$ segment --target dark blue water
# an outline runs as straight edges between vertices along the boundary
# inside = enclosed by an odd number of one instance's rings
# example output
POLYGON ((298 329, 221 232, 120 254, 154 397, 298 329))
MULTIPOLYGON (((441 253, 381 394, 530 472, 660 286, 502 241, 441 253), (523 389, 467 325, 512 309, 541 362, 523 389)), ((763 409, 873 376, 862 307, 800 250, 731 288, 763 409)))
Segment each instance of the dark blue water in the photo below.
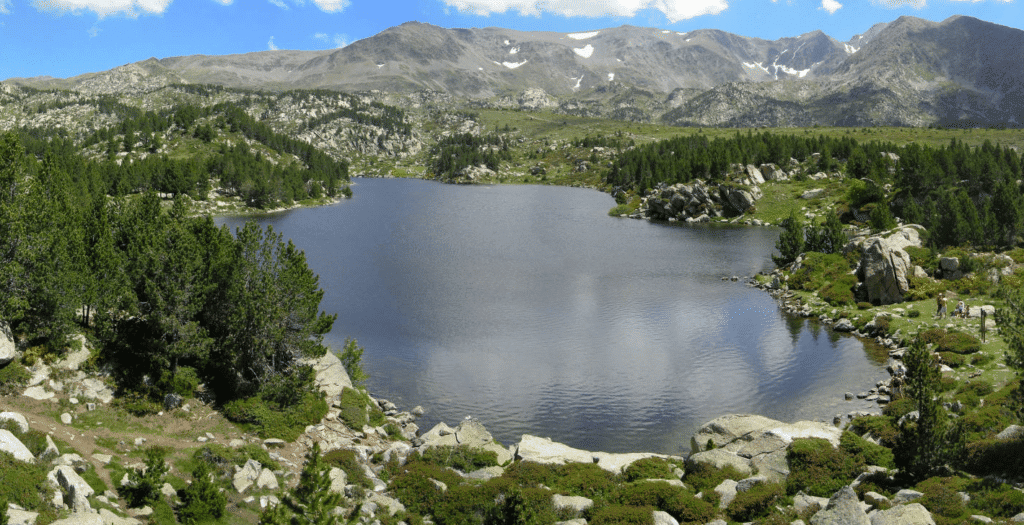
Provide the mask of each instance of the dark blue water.
MULTIPOLYGON (((886 375, 880 364, 870 360, 857 339, 835 335, 782 314, 769 296, 740 282, 722 281, 722 276, 747 276, 772 267, 770 256, 778 231, 771 228, 673 225, 607 217, 613 199, 594 190, 538 186, 454 186, 419 180, 357 179, 354 198, 328 207, 295 210, 259 218, 304 250, 326 293, 321 308, 339 316, 327 341, 338 350, 349 336, 365 347, 364 362, 370 391, 407 409, 420 404, 428 410, 420 425, 425 430, 440 420, 453 425, 468 415, 478 418, 503 444, 516 443, 525 432, 590 450, 683 452, 698 425, 725 413, 756 413, 783 420, 820 419, 866 407, 842 401, 843 392, 865 390, 886 375)), ((234 228, 242 219, 220 219, 234 228)))

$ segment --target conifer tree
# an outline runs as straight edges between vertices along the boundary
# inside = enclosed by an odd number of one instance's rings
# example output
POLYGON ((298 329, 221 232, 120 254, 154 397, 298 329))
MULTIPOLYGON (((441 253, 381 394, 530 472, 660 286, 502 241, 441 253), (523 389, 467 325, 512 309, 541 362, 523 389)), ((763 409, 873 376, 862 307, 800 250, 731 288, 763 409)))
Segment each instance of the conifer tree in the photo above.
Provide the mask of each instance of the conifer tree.
POLYGON ((921 479, 941 473, 942 469, 958 458, 964 446, 964 433, 961 425, 952 423, 939 400, 941 376, 938 362, 922 341, 917 338, 903 357, 907 369, 906 378, 903 388, 903 396, 913 400, 918 416, 916 421, 905 421, 900 430, 900 435, 894 452, 897 465, 900 469, 914 479, 921 479))
POLYGON ((333 510, 342 503, 342 496, 331 490, 330 469, 321 456, 319 443, 317 441, 308 453, 297 486, 289 493, 283 495, 281 504, 266 510, 260 516, 260 525, 336 525, 342 522, 333 510))
POLYGON ((777 266, 782 266, 795 261, 797 256, 804 252, 805 246, 804 225, 794 209, 790 214, 789 218, 783 221, 783 226, 784 230, 780 233, 780 236, 776 243, 776 248, 780 253, 779 257, 774 255, 771 257, 777 266))

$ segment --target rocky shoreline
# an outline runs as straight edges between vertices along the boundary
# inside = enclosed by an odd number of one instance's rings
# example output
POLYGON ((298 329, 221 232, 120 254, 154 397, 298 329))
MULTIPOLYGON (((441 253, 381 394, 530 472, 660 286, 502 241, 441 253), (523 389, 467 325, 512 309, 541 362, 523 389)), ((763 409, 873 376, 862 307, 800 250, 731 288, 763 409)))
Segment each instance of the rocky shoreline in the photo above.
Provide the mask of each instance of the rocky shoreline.
MULTIPOLYGON (((684 457, 649 453, 614 454, 581 450, 537 436, 523 435, 520 441, 507 447, 498 444, 478 420, 466 419, 453 428, 442 422, 422 433, 414 421, 425 411, 419 407, 404 412, 386 399, 369 399, 385 413, 388 423, 401 427, 401 436, 393 436, 383 427, 348 428, 341 419, 343 390, 353 386, 338 357, 331 353, 314 362, 317 384, 330 403, 330 413, 318 424, 309 426, 294 443, 245 435, 215 435, 209 432, 170 447, 191 447, 218 442, 235 449, 256 444, 280 467, 273 470, 252 459, 234 466, 231 484, 237 506, 258 510, 279 503, 278 490, 296 484, 302 465, 300 458, 317 443, 321 451, 352 450, 372 488, 368 490, 354 483, 348 473, 338 467, 330 469, 331 489, 360 504, 361 522, 371 524, 406 510, 382 472, 388 463, 404 464, 411 455, 439 447, 480 449, 496 453, 497 465, 458 473, 462 478, 483 481, 500 477, 513 462, 524 461, 547 465, 590 463, 617 475, 636 461, 650 457, 675 461, 689 470, 704 465, 740 473, 740 479, 727 479, 714 488, 719 509, 725 509, 738 495, 766 483, 784 483, 789 473, 786 454, 795 439, 820 438, 838 448, 844 421, 786 423, 755 415, 724 415, 705 424, 693 435, 690 454, 684 457)), ((65 518, 52 522, 58 525, 141 525, 154 512, 150 508, 131 509, 115 490, 94 491, 80 474, 123 460, 127 469, 141 468, 132 452, 164 441, 156 438, 121 436, 119 453, 108 454, 81 450, 61 454, 51 437, 60 437, 76 447, 87 435, 71 426, 74 421, 110 402, 109 392, 100 388, 89 390, 89 383, 103 384, 102 379, 77 370, 88 354, 87 346, 51 366, 37 364, 32 383, 20 396, 42 404, 26 416, 10 410, 0 415, 0 420, 13 421, 24 433, 31 428, 46 432, 47 450, 35 456, 8 430, 0 430, 0 445, 23 462, 49 462, 50 503, 65 518), (70 408, 55 421, 47 419, 45 404, 70 408), (83 404, 75 396, 91 400, 83 404)), ((904 489, 891 499, 870 491, 861 500, 853 489, 870 476, 892 477, 895 473, 879 466, 872 466, 828 500, 799 493, 793 501, 793 512, 810 516, 811 525, 866 523, 874 525, 934 522, 926 509, 914 501, 922 494, 904 489)), ((877 387, 879 401, 897 388, 905 370, 899 360, 900 347, 892 350, 891 381, 877 387)), ((40 510, 14 507, 9 507, 10 525, 35 525, 40 510)), ((216 415, 209 407, 182 405, 168 400, 167 413, 196 414, 205 419, 216 415)), ((569 505, 582 512, 594 503, 587 497, 555 494, 555 507, 569 505)), ((770 290, 789 312, 808 317, 806 307, 789 301, 784 291, 770 290)), ((663 511, 654 511, 654 524, 679 523, 663 511)), ((678 468, 664 483, 683 486, 684 469, 678 468)), ((166 483, 162 493, 173 502, 178 493, 166 483)), ((579 518, 559 523, 579 525, 587 522, 579 518)), ((718 525, 726 523, 721 519, 707 522, 718 525)), ((119 483, 129 483, 126 473, 119 483)))

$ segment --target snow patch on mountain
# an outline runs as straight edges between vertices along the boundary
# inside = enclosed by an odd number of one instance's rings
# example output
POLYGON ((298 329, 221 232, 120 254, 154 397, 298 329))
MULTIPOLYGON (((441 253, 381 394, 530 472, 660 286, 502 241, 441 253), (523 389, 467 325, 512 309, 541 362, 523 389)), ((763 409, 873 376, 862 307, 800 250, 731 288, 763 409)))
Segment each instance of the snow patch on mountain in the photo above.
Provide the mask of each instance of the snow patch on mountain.
POLYGON ((494 61, 495 64, 502 65, 509 69, 515 69, 524 65, 529 61, 525 60, 517 63, 513 62, 504 62, 499 63, 494 61))
POLYGON ((849 54, 853 54, 857 52, 861 48, 854 47, 848 44, 844 44, 846 52, 849 54))
POLYGON ((509 50, 509 54, 518 54, 518 53, 520 49, 519 47, 515 47, 509 50))
POLYGON ((573 48, 574 52, 581 57, 586 58, 590 58, 593 53, 595 48, 589 44, 582 48, 573 48))
POLYGON ((594 32, 576 33, 572 33, 565 35, 569 38, 576 40, 583 40, 592 38, 598 35, 601 31, 592 31, 594 32))
POLYGON ((608 80, 609 82, 613 82, 615 77, 615 74, 613 73, 608 73, 608 80))

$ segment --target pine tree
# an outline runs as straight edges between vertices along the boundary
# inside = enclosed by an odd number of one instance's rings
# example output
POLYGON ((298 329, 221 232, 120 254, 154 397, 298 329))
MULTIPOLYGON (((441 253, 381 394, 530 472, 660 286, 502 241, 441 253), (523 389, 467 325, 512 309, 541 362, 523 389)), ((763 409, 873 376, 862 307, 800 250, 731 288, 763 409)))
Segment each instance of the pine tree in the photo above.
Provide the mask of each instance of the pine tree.
POLYGON ((776 243, 776 248, 780 253, 779 257, 774 255, 771 257, 777 266, 782 266, 793 262, 805 249, 805 242, 804 225, 795 211, 791 211, 789 218, 783 221, 782 225, 784 229, 776 243))
POLYGON ((319 444, 317 441, 308 453, 297 486, 289 493, 283 495, 281 504, 266 510, 260 516, 260 525, 336 525, 342 522, 333 510, 342 503, 342 496, 331 490, 331 481, 329 475, 330 466, 321 457, 319 444))
POLYGON ((938 362, 922 341, 917 338, 903 357, 907 369, 903 392, 904 396, 913 400, 918 416, 917 421, 906 421, 900 430, 897 446, 894 451, 897 466, 914 479, 921 479, 938 474, 949 464, 958 458, 964 446, 964 434, 961 426, 951 422, 939 399, 941 376, 938 362))
POLYGON ((181 492, 181 505, 178 511, 179 520, 186 525, 193 525, 197 523, 220 519, 224 515, 226 503, 226 497, 211 480, 211 470, 209 464, 205 461, 199 461, 192 472, 192 483, 181 492))

